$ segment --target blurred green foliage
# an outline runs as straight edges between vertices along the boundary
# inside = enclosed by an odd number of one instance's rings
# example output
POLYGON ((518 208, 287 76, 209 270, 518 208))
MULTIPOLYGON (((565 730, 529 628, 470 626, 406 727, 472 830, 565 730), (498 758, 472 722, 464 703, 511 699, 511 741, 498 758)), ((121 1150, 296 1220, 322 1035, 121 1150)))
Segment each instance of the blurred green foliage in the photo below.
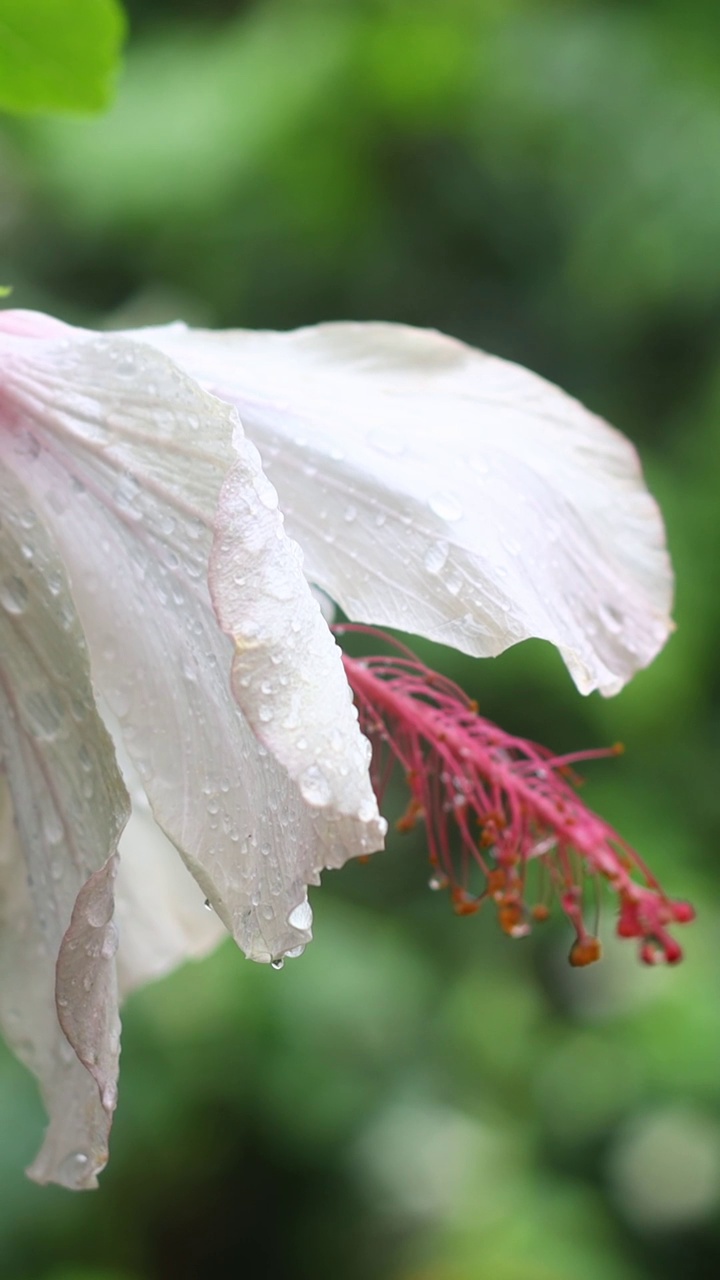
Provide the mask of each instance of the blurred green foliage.
POLYGON ((0 108, 14 112, 73 111, 95 111, 107 106, 114 84, 125 26, 123 12, 116 0, 0 0, 0 108))
POLYGON ((100 120, 5 120, 0 133, 0 279, 14 284, 13 303, 96 324, 184 318, 191 322, 282 327, 333 317, 387 318, 437 326, 534 368, 576 394, 635 438, 666 516, 678 574, 677 633, 661 658, 616 700, 579 699, 553 652, 527 644, 490 663, 434 655, 504 725, 561 749, 624 739, 624 760, 591 766, 585 795, 643 851, 673 894, 693 897, 701 909, 679 971, 640 971, 631 946, 613 943, 611 910, 605 911, 606 962, 587 973, 567 969, 568 932, 560 921, 520 943, 500 937, 491 918, 456 919, 428 892, 421 839, 396 840, 388 853, 328 876, 315 898, 315 943, 281 974, 248 964, 230 947, 132 998, 126 1010, 121 1099, 110 1166, 98 1195, 81 1198, 24 1183, 20 1170, 38 1143, 42 1121, 32 1083, 10 1058, 0 1058, 0 1274, 14 1280, 180 1280, 232 1276, 406 1280, 640 1280, 715 1275, 720 1268, 720 1005, 718 999, 719 594, 711 574, 720 559, 720 7, 699 0, 257 0, 251 3, 134 0, 126 72, 115 107, 100 120))

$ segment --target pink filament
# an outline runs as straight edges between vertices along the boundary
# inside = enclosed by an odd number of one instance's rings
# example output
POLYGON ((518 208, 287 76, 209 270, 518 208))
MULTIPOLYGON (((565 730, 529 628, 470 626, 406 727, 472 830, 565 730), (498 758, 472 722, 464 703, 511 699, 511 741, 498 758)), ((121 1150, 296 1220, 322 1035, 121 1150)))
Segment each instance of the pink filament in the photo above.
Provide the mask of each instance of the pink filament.
POLYGON ((634 850, 608 824, 579 801, 571 763, 617 754, 620 747, 556 756, 542 746, 509 734, 479 715, 477 707, 455 684, 425 666, 412 652, 387 635, 366 627, 344 626, 337 631, 367 634, 392 647, 392 655, 357 659, 344 655, 345 670, 357 704, 362 728, 373 744, 372 780, 380 802, 397 763, 402 768, 412 797, 398 828, 405 831, 424 821, 435 888, 448 888, 458 914, 473 914, 488 898, 496 904, 501 928, 512 937, 523 936, 549 915, 548 897, 556 897, 577 934, 569 955, 572 965, 585 965, 600 957, 600 943, 586 924, 586 884, 604 878, 619 897, 618 935, 639 939, 641 959, 646 963, 677 963, 683 954, 667 926, 692 920, 694 913, 690 904, 669 899, 634 850), (529 879, 534 881, 540 899, 528 907, 529 879))

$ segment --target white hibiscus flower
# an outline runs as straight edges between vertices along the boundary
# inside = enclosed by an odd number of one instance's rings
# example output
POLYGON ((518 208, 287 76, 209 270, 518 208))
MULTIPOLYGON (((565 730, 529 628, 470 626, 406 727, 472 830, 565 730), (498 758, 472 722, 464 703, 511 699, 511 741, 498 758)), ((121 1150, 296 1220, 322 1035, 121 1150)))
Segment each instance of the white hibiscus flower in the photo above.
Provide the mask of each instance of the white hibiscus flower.
MULTIPOLYGON (((407 770, 408 732, 420 755, 436 730, 413 720, 419 689, 395 687, 407 702, 372 707, 370 668, 344 660, 309 584, 320 587, 354 620, 402 628, 486 657, 532 635, 556 644, 581 691, 615 692, 657 653, 668 635, 671 576, 660 518, 628 441, 558 390, 526 371, 437 334, 384 324, 331 324, 287 334, 193 332, 179 326, 100 336, 27 312, 0 314, 0 825, 0 1024, 9 1043, 38 1078, 51 1123, 30 1175, 72 1187, 92 1187, 104 1164, 116 1092, 120 993, 211 947, 227 929, 250 959, 276 963, 299 953, 311 937, 307 890, 325 869, 382 847, 385 831, 370 776, 371 745, 360 729, 351 684, 368 734, 391 744, 407 770)), ((543 823, 564 843, 536 796, 511 849, 497 839, 491 893, 504 909, 517 904, 509 868, 549 852, 535 838, 543 823)), ((620 885, 625 932, 665 949, 664 923, 688 917, 662 897, 658 912, 620 885)), ((486 834, 494 820, 485 802, 492 784, 512 809, 513 788, 486 765, 471 802, 486 834)), ((582 849, 591 869, 617 879, 616 865, 582 849)), ((475 733, 452 759, 461 772, 475 733)), ((585 945, 577 909, 562 901, 585 945)), ((497 759, 505 767, 513 752, 505 741, 497 759)))

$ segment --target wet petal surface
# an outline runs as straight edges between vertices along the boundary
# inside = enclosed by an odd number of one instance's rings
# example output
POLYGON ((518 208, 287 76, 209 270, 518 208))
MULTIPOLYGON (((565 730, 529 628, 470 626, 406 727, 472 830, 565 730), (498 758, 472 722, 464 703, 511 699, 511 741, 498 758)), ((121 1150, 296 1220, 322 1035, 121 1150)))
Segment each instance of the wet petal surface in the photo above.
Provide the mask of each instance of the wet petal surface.
POLYGON ((169 352, 205 385, 235 403, 279 494, 289 529, 303 547, 307 573, 355 619, 399 627, 485 657, 533 635, 557 645, 580 690, 614 693, 656 654, 668 636, 672 583, 661 518, 645 487, 635 452, 627 440, 557 388, 516 365, 486 355, 437 333, 386 324, 330 324, 286 334, 185 332, 180 326, 144 331, 146 338, 169 352))
MULTIPOLYGON (((284 533, 276 511, 272 523, 236 522, 225 504, 213 588, 219 608, 229 598, 221 631, 208 584, 215 518, 225 482, 237 485, 239 467, 245 485, 232 496, 272 511, 257 495, 268 491, 255 450, 241 438, 233 410, 206 394, 158 352, 122 339, 78 336, 66 342, 8 346, 5 353, 6 430, 0 437, 9 464, 24 476, 69 565, 73 592, 91 652, 94 677, 116 719, 156 819, 177 848, 219 916, 249 957, 268 961, 305 944, 311 932, 295 913, 322 869, 380 846, 383 834, 367 772, 369 750, 358 730, 338 651, 304 580, 296 550, 284 533), (287 679, 295 679, 304 655, 293 656, 291 618, 310 619, 321 648, 314 683, 303 688, 309 729, 303 768, 323 769, 328 752, 322 707, 313 722, 308 712, 314 698, 324 706, 332 677, 344 696, 331 708, 347 749, 347 779, 338 767, 326 793, 308 798, 297 760, 297 730, 278 721, 264 726, 258 696, 276 650, 287 679), (254 581, 268 601, 268 634, 237 632, 225 553, 242 556, 244 541, 254 581), (245 716, 230 690, 230 670, 241 649, 254 679, 245 698, 240 675, 233 684, 245 716), (282 602, 272 599, 268 578, 292 589, 285 606, 285 650, 282 644, 282 602)), ((265 624, 260 610, 253 624, 265 624)))
POLYGON ((0 465, 0 566, 0 758, 13 798, 3 782, 0 812, 0 1019, 8 1042, 36 1075, 51 1122, 43 1148, 29 1172, 40 1182, 57 1181, 69 1187, 92 1187, 107 1158, 107 1140, 115 1103, 119 1044, 112 889, 115 868, 114 849, 128 813, 128 804, 110 738, 95 708, 84 642, 60 558, 17 479, 0 465))

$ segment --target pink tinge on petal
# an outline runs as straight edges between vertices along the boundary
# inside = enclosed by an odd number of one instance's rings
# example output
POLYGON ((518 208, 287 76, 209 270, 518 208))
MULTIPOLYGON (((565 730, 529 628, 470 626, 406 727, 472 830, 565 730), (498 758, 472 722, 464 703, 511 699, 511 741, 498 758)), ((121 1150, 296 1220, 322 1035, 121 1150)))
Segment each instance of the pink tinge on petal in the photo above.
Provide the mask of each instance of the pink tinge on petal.
POLYGON ((618 936, 638 939, 643 963, 678 963, 683 953, 668 928, 695 918, 690 904, 669 899, 637 854, 609 825, 579 800, 572 766, 579 761, 618 754, 621 747, 556 756, 546 748, 507 733, 479 715, 477 707, 455 684, 428 668, 394 639, 365 627, 344 626, 338 631, 363 633, 392 646, 392 654, 357 659, 344 655, 345 670, 358 706, 361 726, 373 744, 372 779, 380 802, 397 763, 402 767, 412 798, 397 827, 404 832, 424 821, 433 873, 431 888, 448 888, 457 914, 473 914, 488 900, 494 902, 502 930, 511 937, 521 937, 550 915, 549 902, 556 898, 577 934, 568 959, 573 966, 584 966, 600 958, 601 944, 586 922, 587 913, 597 916, 597 884, 603 878, 619 898, 618 936))
POLYGON ((42 313, 25 310, 0 310, 0 332, 8 334, 12 336, 45 339, 62 338, 75 331, 69 326, 58 320, 42 313))
MULTIPOLYGON (((63 939, 56 967, 56 1003, 60 1025, 78 1057, 97 1083, 102 1106, 110 1122, 116 1105, 120 1026, 117 1007, 117 978, 115 964, 118 936, 114 920, 114 882, 118 867, 118 856, 113 854, 106 864, 91 875, 78 893, 70 924, 63 939)), ((103 1152, 97 1166, 101 1168, 108 1153, 103 1152)))

